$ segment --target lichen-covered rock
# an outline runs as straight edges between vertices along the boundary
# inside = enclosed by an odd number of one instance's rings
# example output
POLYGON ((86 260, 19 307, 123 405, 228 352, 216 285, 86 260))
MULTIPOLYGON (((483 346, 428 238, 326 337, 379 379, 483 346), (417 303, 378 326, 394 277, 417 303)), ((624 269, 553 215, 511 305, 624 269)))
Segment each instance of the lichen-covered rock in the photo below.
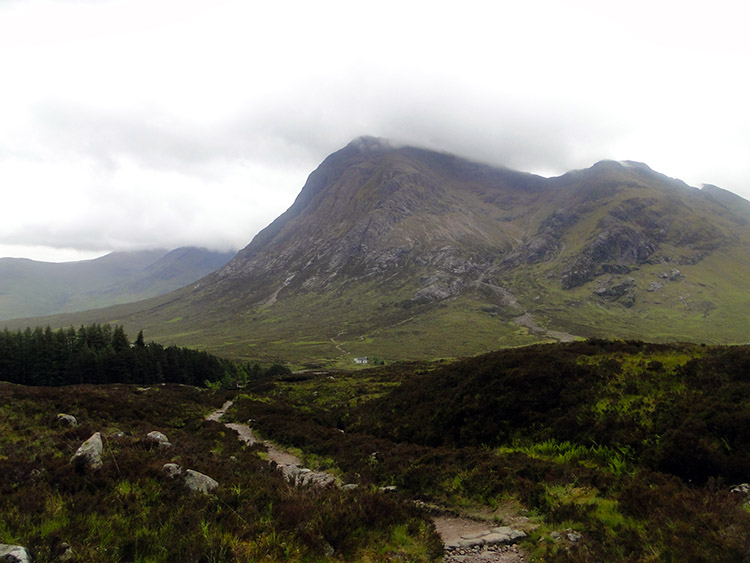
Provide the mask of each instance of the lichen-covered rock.
POLYGON ((100 432, 96 432, 82 444, 71 458, 70 462, 78 468, 82 468, 97 469, 103 465, 101 457, 103 446, 100 432))
POLYGON ((155 444, 161 449, 170 448, 172 445, 166 435, 161 432, 157 431, 152 431, 147 434, 146 439, 147 441, 155 444))
POLYGON ((219 486, 218 482, 206 475, 196 471, 189 469, 184 472, 184 480, 185 484, 191 491, 204 494, 209 494, 219 486))
POLYGON ((25 547, 17 545, 0 544, 0 563, 30 563, 31 560, 25 547))
POLYGON ((78 424, 77 419, 72 415, 63 413, 59 413, 57 416, 57 421, 59 424, 71 427, 76 427, 78 424))

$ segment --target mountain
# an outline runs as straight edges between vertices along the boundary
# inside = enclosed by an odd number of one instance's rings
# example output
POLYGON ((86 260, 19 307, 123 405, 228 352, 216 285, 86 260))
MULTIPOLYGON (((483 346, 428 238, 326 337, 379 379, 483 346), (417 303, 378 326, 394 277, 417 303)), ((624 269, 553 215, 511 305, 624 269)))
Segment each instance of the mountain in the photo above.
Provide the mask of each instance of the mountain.
POLYGON ((46 315, 83 310, 140 300, 167 293, 194 281, 221 267, 233 257, 235 253, 222 253, 194 247, 185 247, 170 251, 163 249, 126 252, 115 252, 93 260, 62 263, 51 263, 15 258, 0 258, 0 319, 46 315))
POLYGON ((385 140, 363 137, 328 157, 309 177, 294 204, 222 268, 190 286, 154 300, 52 320, 55 325, 96 321, 124 323, 129 333, 143 328, 155 340, 203 347, 222 354, 258 358, 280 358, 310 364, 335 361, 349 364, 356 355, 389 359, 463 356, 507 346, 594 336, 715 342, 745 341, 750 329, 745 281, 750 275, 750 203, 714 185, 699 189, 663 175, 640 163, 606 161, 550 179, 418 148, 392 146, 385 140))

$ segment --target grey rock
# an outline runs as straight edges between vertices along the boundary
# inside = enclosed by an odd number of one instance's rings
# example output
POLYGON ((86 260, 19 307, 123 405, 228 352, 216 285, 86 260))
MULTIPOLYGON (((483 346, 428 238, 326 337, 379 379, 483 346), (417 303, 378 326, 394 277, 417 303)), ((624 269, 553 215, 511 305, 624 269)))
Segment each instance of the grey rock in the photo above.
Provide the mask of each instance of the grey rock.
POLYGON ((76 427, 78 424, 77 419, 72 415, 63 413, 59 413, 57 416, 57 420, 59 424, 64 425, 71 427, 76 427))
POLYGON ((350 483, 342 485, 342 490, 353 490, 358 488, 359 486, 358 484, 354 483, 350 483))
POLYGON ((471 540, 481 538, 488 535, 490 533, 486 531, 482 532, 476 533, 463 535, 462 534, 461 539, 471 540))
POLYGON ((82 444, 71 458, 70 462, 79 468, 99 469, 103 464, 101 458, 103 447, 100 433, 96 432, 82 444))
POLYGON ((297 477, 299 474, 299 466, 292 464, 278 464, 277 469, 282 472, 283 476, 290 482, 293 484, 296 484, 297 477))
POLYGON ((31 560, 25 547, 17 545, 0 544, 0 563, 30 563, 31 560))
POLYGON ((664 284, 663 284, 659 282, 654 281, 650 282, 647 288, 647 291, 650 292, 658 291, 664 287, 664 284))
POLYGON ((158 431, 152 431, 147 434, 146 439, 148 441, 157 444, 158 447, 162 449, 168 448, 172 446, 167 437, 162 433, 158 431))
POLYGON ((665 279, 669 281, 678 281, 684 277, 679 269, 674 268, 669 272, 662 272, 659 276, 660 278, 665 279))
POLYGON ((487 545, 495 545, 503 543, 509 543, 511 540, 510 535, 502 533, 490 533, 482 538, 487 545))
POLYGON ((581 534, 577 532, 571 531, 566 534, 568 540, 572 543, 578 542, 579 541, 583 538, 582 534, 581 534))
POLYGON ((598 287, 593 292, 598 296, 616 299, 621 297, 628 293, 628 292, 634 285, 635 280, 631 277, 620 280, 615 280, 609 279, 602 281, 598 287))
POLYGON ((459 547, 468 548, 478 547, 484 545, 484 541, 483 538, 475 538, 473 539, 462 539, 458 541, 459 547))
POLYGON ((171 478, 175 477, 182 474, 182 468, 178 464, 174 463, 167 463, 162 466, 162 470, 171 478))
POLYGON ((219 486, 218 482, 206 475, 196 471, 189 469, 185 471, 184 478, 185 484, 191 491, 204 494, 209 494, 219 486))
POLYGON ((509 535, 514 531, 513 529, 507 526, 499 526, 501 527, 496 527, 491 529, 492 534, 493 533, 509 535))
POLYGON ((63 562, 63 563, 74 559, 75 555, 72 549, 68 543, 64 542, 60 544, 61 553, 58 557, 58 561, 63 562))
POLYGON ((292 464, 280 464, 276 467, 293 486, 312 486, 324 488, 335 484, 335 478, 329 473, 313 471, 309 469, 292 464))
POLYGON ((324 488, 334 484, 335 479, 332 475, 322 472, 316 472, 308 470, 307 471, 301 472, 297 480, 297 486, 312 486, 324 488))

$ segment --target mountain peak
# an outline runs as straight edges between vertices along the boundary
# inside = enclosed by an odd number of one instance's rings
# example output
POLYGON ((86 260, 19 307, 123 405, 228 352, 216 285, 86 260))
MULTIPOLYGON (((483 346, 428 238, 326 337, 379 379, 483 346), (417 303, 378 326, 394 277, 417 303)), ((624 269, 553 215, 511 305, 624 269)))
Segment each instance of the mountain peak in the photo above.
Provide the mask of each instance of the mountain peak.
POLYGON ((394 148, 393 144, 388 139, 372 136, 365 135, 356 138, 350 142, 347 146, 356 149, 361 152, 380 152, 390 150, 394 148))

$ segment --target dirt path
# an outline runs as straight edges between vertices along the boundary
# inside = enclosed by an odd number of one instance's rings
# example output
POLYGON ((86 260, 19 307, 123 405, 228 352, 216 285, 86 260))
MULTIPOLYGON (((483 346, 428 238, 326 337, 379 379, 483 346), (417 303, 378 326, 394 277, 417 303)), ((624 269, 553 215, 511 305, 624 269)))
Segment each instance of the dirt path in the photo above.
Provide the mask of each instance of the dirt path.
POLYGON ((231 429, 238 433, 240 440, 249 445, 257 443, 262 443, 266 448, 269 461, 273 461, 278 464, 291 465, 301 465, 301 460, 289 452, 279 449, 271 441, 260 441, 253 433, 250 427, 244 424, 234 423, 225 423, 226 427, 231 429))
POLYGON ((573 342, 578 338, 574 335, 560 331, 549 330, 539 325, 534 319, 530 312, 526 312, 525 314, 513 319, 514 323, 520 326, 526 327, 534 333, 540 336, 546 336, 562 343, 573 342))
MULTIPOLYGON (((442 515, 433 517, 433 521, 445 547, 444 563, 521 563, 528 560, 523 550, 514 545, 516 541, 526 535, 523 531, 506 527, 496 527, 496 523, 457 516, 442 515)), ((239 439, 249 445, 261 443, 267 448, 269 462, 273 461, 289 480, 296 485, 306 485, 323 486, 340 485, 333 475, 323 472, 317 472, 301 467, 301 460, 289 452, 282 450, 268 440, 262 441, 258 439, 248 425, 239 423, 223 423, 226 427, 237 432, 239 439)), ((226 401, 221 408, 206 416, 206 420, 220 422, 222 417, 232 405, 234 401, 226 401)))

